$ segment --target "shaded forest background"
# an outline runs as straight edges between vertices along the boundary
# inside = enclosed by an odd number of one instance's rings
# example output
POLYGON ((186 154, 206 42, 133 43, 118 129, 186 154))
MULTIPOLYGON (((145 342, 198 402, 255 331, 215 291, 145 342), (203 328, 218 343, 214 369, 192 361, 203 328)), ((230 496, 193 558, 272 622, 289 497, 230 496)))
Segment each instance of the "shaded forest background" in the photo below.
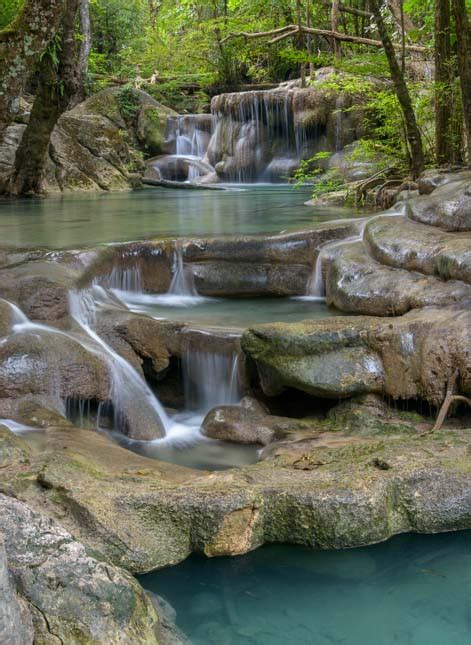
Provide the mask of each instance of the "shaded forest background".
MULTIPOLYGON (((279 82, 300 77, 307 86, 317 69, 328 66, 336 71, 326 81, 333 92, 347 91, 356 95, 370 117, 370 136, 361 142, 358 155, 382 155, 404 166, 414 178, 428 165, 458 167, 471 161, 471 57, 470 0, 331 0, 107 0, 62 0, 40 1, 0 0, 0 59, 4 64, 2 90, 0 94, 0 135, 11 119, 18 93, 25 91, 36 96, 33 117, 34 137, 24 143, 25 156, 19 148, 18 166, 29 164, 28 175, 40 172, 40 162, 51 131, 61 113, 90 94, 110 85, 122 85, 124 103, 127 88, 140 87, 180 113, 209 111, 210 97, 221 92, 273 87, 279 82), (43 46, 34 47, 31 25, 42 16, 47 23, 47 36, 43 46), (9 72, 7 67, 20 57, 25 63, 9 72), (47 121, 43 138, 38 144, 37 132, 47 121)), ((21 178, 14 192, 23 192, 21 178)))

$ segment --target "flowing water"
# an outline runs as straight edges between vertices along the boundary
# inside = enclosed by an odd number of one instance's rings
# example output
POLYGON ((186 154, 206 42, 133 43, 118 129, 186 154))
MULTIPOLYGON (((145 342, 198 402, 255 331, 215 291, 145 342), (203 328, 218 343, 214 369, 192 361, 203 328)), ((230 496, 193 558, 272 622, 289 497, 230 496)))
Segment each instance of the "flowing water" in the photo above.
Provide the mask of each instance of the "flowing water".
POLYGON ((67 249, 106 243, 130 241, 156 237, 228 235, 270 233, 307 228, 318 222, 352 216, 349 209, 316 209, 304 206, 304 202, 310 198, 311 189, 264 185, 246 188, 239 186, 227 191, 199 191, 152 188, 132 192, 68 195, 38 199, 0 199, 0 247, 67 249))
POLYGON ((177 623, 188 635, 193 645, 404 645, 468 645, 471 641, 471 615, 469 605, 471 590, 471 531, 459 533, 423 536, 410 534, 399 536, 379 545, 344 551, 315 551, 302 547, 271 545, 241 557, 208 559, 193 556, 178 566, 139 577, 145 588, 164 597, 177 611, 177 623))

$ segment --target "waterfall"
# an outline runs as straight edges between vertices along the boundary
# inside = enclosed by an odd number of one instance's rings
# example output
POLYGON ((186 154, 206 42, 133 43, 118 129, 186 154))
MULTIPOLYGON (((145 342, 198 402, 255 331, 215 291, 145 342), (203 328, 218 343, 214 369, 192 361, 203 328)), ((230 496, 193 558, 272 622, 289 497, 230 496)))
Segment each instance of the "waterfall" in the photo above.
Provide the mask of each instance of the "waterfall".
POLYGON ((173 277, 168 292, 169 295, 189 297, 197 296, 198 294, 193 281, 193 277, 190 270, 185 267, 183 261, 183 254, 181 246, 177 245, 175 249, 174 258, 173 277))
POLYGON ((238 403, 242 395, 238 376, 239 360, 237 350, 225 352, 194 348, 190 345, 184 353, 182 362, 185 399, 185 407, 189 410, 193 410, 204 414, 217 405, 232 404, 238 403))
POLYGON ((139 266, 124 268, 118 266, 113 268, 106 280, 106 283, 109 288, 120 291, 138 293, 143 293, 142 282, 142 278, 139 266))
POLYGON ((110 369, 112 385, 110 396, 113 404, 115 417, 114 421, 115 429, 124 430, 126 425, 146 427, 145 425, 160 428, 165 435, 170 427, 170 422, 163 408, 145 381, 128 362, 107 345, 94 329, 96 318, 97 303, 106 299, 106 292, 100 287, 95 285, 90 289, 78 291, 71 291, 69 295, 70 311, 71 315, 92 342, 92 346, 98 347, 106 358, 110 369))
POLYGON ((177 156, 203 158, 206 152, 208 141, 205 130, 201 129, 201 117, 207 115, 184 115, 177 117, 176 121, 175 146, 177 156))

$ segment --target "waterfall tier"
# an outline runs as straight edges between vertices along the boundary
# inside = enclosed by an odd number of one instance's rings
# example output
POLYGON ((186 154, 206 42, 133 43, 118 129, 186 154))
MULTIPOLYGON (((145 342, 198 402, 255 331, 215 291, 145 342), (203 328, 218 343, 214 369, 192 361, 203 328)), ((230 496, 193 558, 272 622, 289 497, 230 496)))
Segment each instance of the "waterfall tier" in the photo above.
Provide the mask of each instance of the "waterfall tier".
POLYGON ((363 135, 363 111, 350 109, 357 99, 345 93, 339 94, 315 84, 306 88, 297 87, 293 84, 287 84, 271 90, 239 92, 222 94, 214 97, 211 104, 211 114, 189 115, 168 118, 168 138, 174 154, 152 160, 149 165, 164 179, 182 181, 218 181, 247 183, 260 181, 277 182, 287 181, 302 161, 321 151, 337 152, 363 135))

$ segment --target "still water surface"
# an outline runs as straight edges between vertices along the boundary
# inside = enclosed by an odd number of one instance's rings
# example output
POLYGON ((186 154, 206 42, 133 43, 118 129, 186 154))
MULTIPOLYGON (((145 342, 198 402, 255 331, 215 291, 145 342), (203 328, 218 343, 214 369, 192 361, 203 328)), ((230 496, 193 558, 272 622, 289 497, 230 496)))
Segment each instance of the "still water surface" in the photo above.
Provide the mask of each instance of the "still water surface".
POLYGON ((158 236, 196 236, 268 233, 307 228, 318 222, 352 215, 345 209, 316 209, 303 205, 310 196, 310 189, 273 185, 240 187, 224 191, 200 191, 154 188, 122 193, 98 193, 60 196, 41 199, 0 200, 0 246, 24 248, 78 248, 97 244, 138 240, 158 236))
POLYGON ((180 565, 141 577, 140 582, 149 590, 166 598, 177 611, 177 624, 190 637, 192 645, 468 645, 471 641, 471 531, 430 536, 402 535, 382 544, 353 550, 325 552, 290 546, 267 546, 243 557, 207 559, 193 556, 180 565))

